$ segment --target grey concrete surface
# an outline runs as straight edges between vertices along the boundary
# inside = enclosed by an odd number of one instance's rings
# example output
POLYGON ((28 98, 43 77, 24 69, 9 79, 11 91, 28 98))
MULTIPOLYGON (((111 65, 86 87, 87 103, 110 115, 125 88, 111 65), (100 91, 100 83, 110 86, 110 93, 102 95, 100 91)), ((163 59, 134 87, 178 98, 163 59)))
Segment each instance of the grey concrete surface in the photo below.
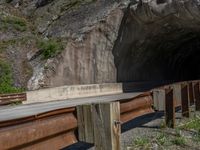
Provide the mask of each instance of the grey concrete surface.
POLYGON ((46 103, 28 104, 25 105, 13 106, 1 109, 0 107, 0 122, 2 121, 6 121, 14 119, 17 119, 30 116, 35 115, 53 110, 64 108, 71 107, 83 104, 96 103, 109 102, 113 101, 122 100, 128 99, 136 96, 142 93, 139 92, 135 92, 137 93, 124 93, 120 94, 108 95, 93 97, 84 98, 70 99, 59 101, 50 102, 46 103))
POLYGON ((105 83, 101 84, 97 84, 81 85, 75 85, 55 87, 37 90, 31 91, 27 91, 27 101, 22 102, 25 104, 41 102, 45 102, 59 100, 63 100, 71 98, 79 98, 104 95, 114 94, 123 93, 122 84, 123 83, 105 83))

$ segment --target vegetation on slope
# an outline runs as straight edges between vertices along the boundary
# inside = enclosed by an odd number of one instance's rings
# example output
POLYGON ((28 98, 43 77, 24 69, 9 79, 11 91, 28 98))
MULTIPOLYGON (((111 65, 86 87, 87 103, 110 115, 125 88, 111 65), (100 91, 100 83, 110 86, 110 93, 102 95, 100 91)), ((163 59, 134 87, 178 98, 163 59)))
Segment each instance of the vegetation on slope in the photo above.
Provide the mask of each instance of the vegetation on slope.
POLYGON ((0 30, 7 30, 14 29, 18 31, 22 32, 27 30, 27 24, 25 20, 21 18, 14 16, 1 16, 0 21, 1 19, 0 30))
POLYGON ((50 39, 48 40, 42 40, 38 41, 38 48, 42 51, 41 55, 42 53, 42 58, 45 59, 46 59, 54 57, 64 49, 63 45, 62 45, 61 41, 50 39))
POLYGON ((7 64, 9 63, 2 60, 0 60, 0 94, 5 93, 11 93, 20 92, 24 90, 20 88, 18 88, 13 86, 13 82, 11 68, 9 64, 7 64))

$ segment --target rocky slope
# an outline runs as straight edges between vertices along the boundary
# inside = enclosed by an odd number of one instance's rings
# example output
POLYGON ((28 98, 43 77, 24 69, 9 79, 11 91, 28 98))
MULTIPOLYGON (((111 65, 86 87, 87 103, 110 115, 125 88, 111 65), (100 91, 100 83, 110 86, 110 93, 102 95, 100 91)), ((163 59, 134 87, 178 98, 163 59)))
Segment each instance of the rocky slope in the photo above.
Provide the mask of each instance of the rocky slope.
POLYGON ((117 36, 118 31, 123 14, 123 8, 128 7, 125 2, 106 1, 84 0, 74 0, 66 1, 62 0, 54 1, 37 0, 33 1, 25 0, 12 0, 1 2, 1 17, 8 16, 8 18, 15 17, 24 21, 25 30, 15 29, 15 24, 9 25, 8 30, 3 28, 0 30, 1 34, 0 38, 3 46, 1 55, 3 55, 4 59, 10 63, 13 71, 13 76, 15 85, 22 86, 27 86, 29 90, 44 87, 65 85, 68 84, 83 84, 109 82, 116 82, 116 71, 113 60, 112 49, 117 36), (44 39, 59 39, 62 43, 64 50, 52 58, 42 59, 41 53, 42 49, 38 46, 37 42, 44 39))
POLYGON ((200 2, 197 0, 128 0, 117 1, 113 0, 11 0, 0 1, 0 35, 0 59, 9 63, 11 67, 15 86, 26 87, 31 90, 44 87, 57 86, 71 84, 82 84, 123 81, 188 79, 199 77, 198 69, 192 69, 193 64, 199 63, 198 54, 199 44, 199 32, 200 2), (193 57, 193 61, 187 61, 193 57), (194 72, 198 73, 194 77, 194 72))

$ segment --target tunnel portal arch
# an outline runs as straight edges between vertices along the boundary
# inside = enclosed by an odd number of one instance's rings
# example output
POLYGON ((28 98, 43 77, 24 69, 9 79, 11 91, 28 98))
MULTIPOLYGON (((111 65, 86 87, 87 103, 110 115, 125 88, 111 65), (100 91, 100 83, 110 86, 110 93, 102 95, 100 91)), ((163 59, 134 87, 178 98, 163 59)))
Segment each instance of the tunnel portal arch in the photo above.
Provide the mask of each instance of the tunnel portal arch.
POLYGON ((113 49, 114 60, 117 71, 117 81, 120 82, 147 81, 176 80, 180 81, 185 80, 192 80, 200 78, 200 45, 200 5, 198 0, 187 0, 183 1, 175 0, 168 0, 160 1, 154 0, 148 1, 143 0, 139 1, 132 1, 126 11, 120 27, 119 33, 113 49))

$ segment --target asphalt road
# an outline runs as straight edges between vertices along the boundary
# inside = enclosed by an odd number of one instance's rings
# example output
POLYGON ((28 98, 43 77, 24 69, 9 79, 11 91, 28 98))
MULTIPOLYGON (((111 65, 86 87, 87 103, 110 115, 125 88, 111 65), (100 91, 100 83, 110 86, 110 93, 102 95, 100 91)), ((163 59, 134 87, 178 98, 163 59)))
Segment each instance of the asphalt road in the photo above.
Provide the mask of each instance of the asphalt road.
POLYGON ((14 106, 6 107, 0 107, 0 122, 5 121, 13 120, 14 119, 18 119, 26 117, 35 115, 46 112, 58 109, 66 108, 75 106, 83 104, 98 103, 106 102, 110 102, 120 100, 125 100, 137 96, 142 93, 140 92, 136 92, 132 93, 124 93, 112 95, 99 96, 95 97, 80 98, 63 100, 61 101, 57 101, 44 103, 30 104, 14 106))

